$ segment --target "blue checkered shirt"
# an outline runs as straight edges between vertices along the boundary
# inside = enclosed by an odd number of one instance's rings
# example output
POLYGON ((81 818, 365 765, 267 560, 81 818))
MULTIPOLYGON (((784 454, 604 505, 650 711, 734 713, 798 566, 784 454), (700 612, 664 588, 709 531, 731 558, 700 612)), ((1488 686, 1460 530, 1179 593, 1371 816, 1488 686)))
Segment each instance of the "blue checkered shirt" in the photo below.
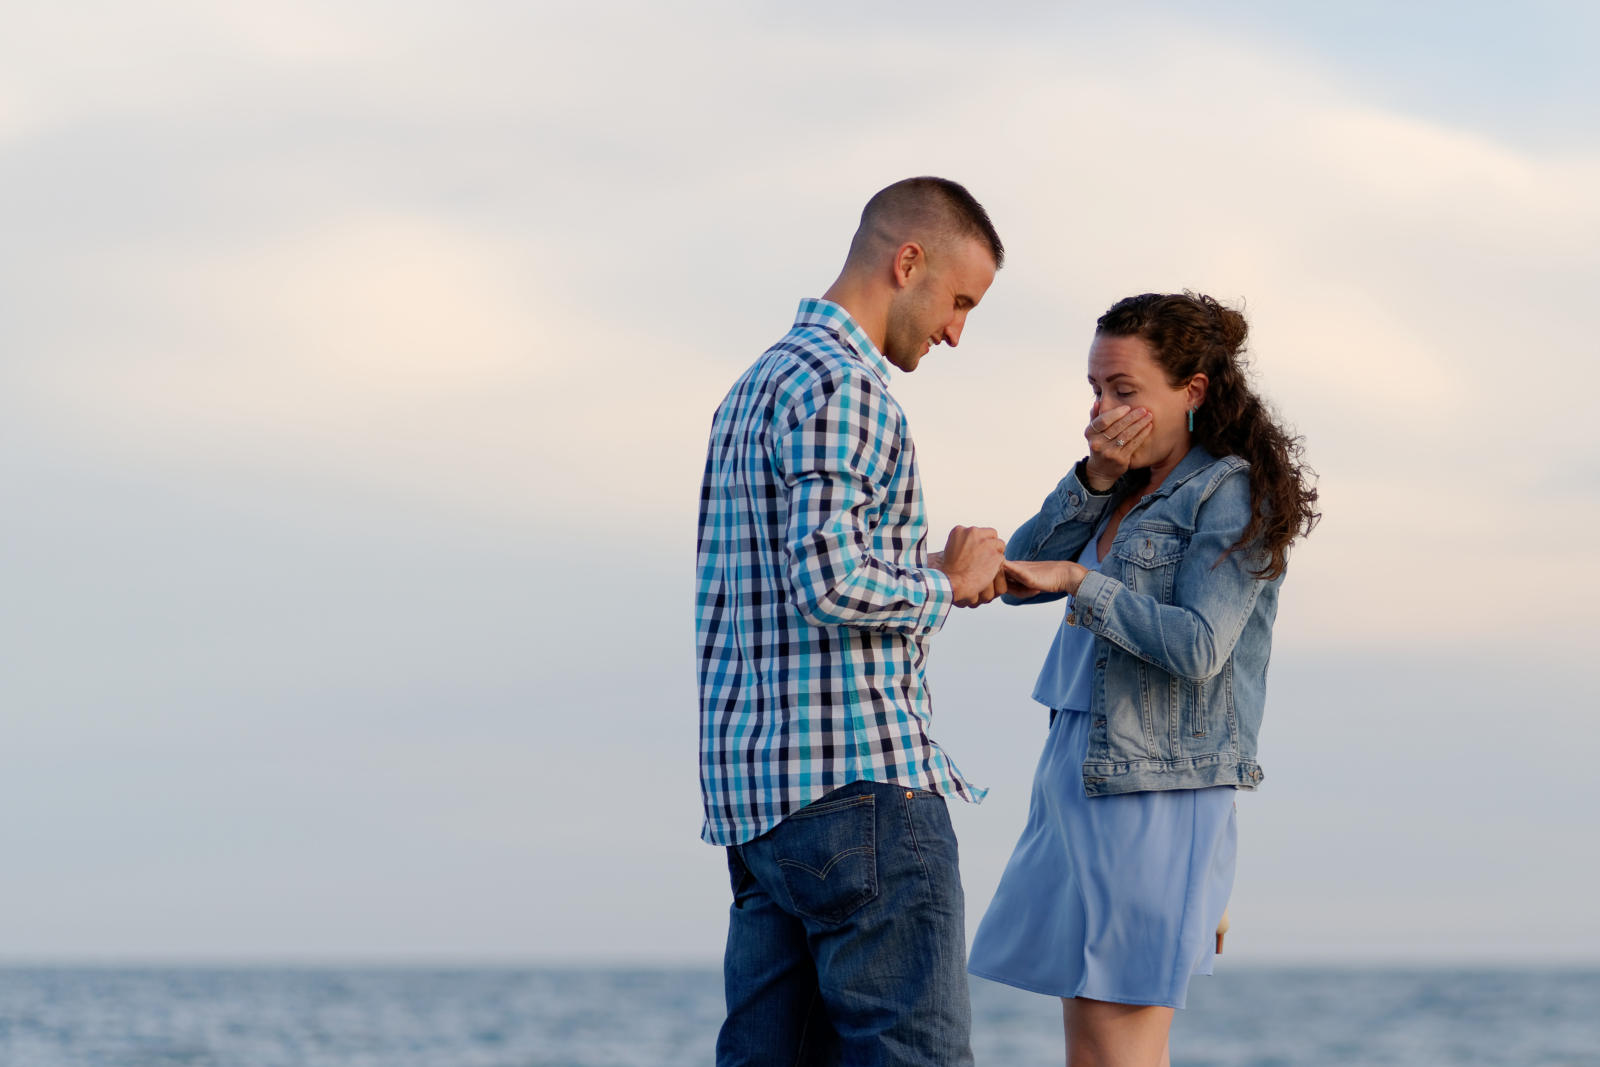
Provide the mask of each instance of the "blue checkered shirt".
POLYGON ((889 365, 846 310, 827 300, 802 302, 793 328, 737 381, 714 415, 701 497, 697 560, 697 628, 701 731, 700 764, 707 842, 726 846, 751 840, 824 793, 857 780, 896 783, 979 802, 985 791, 971 785, 927 734, 932 712, 924 673, 927 638, 942 626, 953 604, 950 581, 926 564, 926 521, 906 416, 888 392, 889 365))

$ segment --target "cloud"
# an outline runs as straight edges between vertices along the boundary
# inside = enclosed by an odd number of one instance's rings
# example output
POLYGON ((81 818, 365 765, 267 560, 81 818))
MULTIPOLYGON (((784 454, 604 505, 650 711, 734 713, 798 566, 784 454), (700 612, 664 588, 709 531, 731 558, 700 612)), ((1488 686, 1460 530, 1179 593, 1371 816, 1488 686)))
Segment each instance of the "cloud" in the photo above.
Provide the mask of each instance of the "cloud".
MULTIPOLYGON (((1192 287, 1246 303, 1261 388, 1303 434, 1323 481, 1325 523, 1293 559, 1274 656, 1279 781, 1314 780, 1332 720, 1366 715, 1340 738, 1352 761, 1375 731, 1401 738, 1406 780, 1451 796, 1459 764, 1432 764, 1441 728, 1472 715, 1472 774, 1488 775, 1524 673, 1540 680, 1518 719, 1558 737, 1583 732, 1560 717, 1592 703, 1552 662, 1578 662, 1597 636, 1587 610, 1600 582, 1584 533, 1600 523, 1588 306, 1600 273, 1597 147, 1588 129, 1533 150, 1454 120, 1384 107, 1330 57, 1160 14, 1102 13, 1088 29, 1052 8, 954 35, 874 14, 867 23, 745 5, 294 4, 251 12, 188 2, 131 8, 36 6, 0 64, 0 146, 6 161, 6 449, 0 467, 20 507, 8 559, 15 690, 30 709, 7 773, 38 811, 69 811, 76 882, 137 885, 144 901, 169 901, 160 927, 132 926, 106 901, 95 937, 76 934, 55 903, 63 849, 18 833, 23 902, 33 945, 268 946, 282 942, 221 912, 201 930, 182 922, 200 884, 250 908, 264 873, 306 870, 285 928, 304 943, 367 951, 408 944, 433 882, 370 924, 361 908, 423 848, 461 861, 449 893, 502 885, 463 944, 486 951, 621 945, 676 922, 684 951, 714 943, 722 909, 715 857, 695 843, 689 593, 695 501, 711 410, 736 376, 833 277, 866 194, 912 172, 964 180, 991 209, 1011 254, 957 350, 940 349, 893 386, 913 425, 936 539, 954 522, 1015 527, 1083 450, 1083 360, 1095 316, 1128 292, 1192 287), (610 870, 592 846, 613 828, 649 842, 662 890, 630 928, 547 874, 563 856, 610 870), (195 816, 229 781, 259 785, 251 799, 195 816), (252 799, 281 775, 298 790, 286 809, 252 799), (239 856, 218 845, 239 822, 265 845, 239 856), (95 844, 99 811, 123 816, 117 847, 95 844), (1405 669, 1374 666, 1375 649, 1404 649, 1405 669), (1480 694, 1474 663, 1503 664, 1480 694), (626 784, 593 789, 602 762, 626 784), (581 794, 582 818, 550 816, 581 794)), ((1027 688, 1054 621, 1050 613, 965 613, 940 636, 934 661, 942 737, 967 770, 1001 786, 973 829, 973 886, 997 873, 1011 839, 995 829, 1034 758, 1027 688)), ((1261 841, 1290 842, 1347 782, 1319 780, 1257 818, 1261 841)), ((1434 802, 1412 795, 1373 854, 1404 853, 1434 802)), ((1271 906, 1304 888, 1258 871, 1260 911, 1288 938, 1303 917, 1271 906)), ((1481 869, 1464 839, 1452 846, 1458 870, 1481 869)))
MULTIPOLYGON (((371 92, 348 98, 370 125, 447 150, 421 156, 381 134, 362 156, 324 139, 286 140, 276 157, 231 145, 263 168, 253 175, 200 154, 201 174, 268 190, 266 222, 241 218, 177 244, 156 225, 106 250, 79 243, 82 284, 122 308, 127 331, 104 333, 88 321, 46 336, 29 376, 69 422, 133 448, 202 450, 214 461, 317 470, 528 524, 587 513, 688 523, 709 411, 742 366, 782 331, 794 299, 827 285, 865 192, 910 170, 958 174, 991 206, 1013 255, 963 344, 896 385, 915 425, 938 522, 1021 519, 1081 447, 1081 360, 1095 314, 1128 291, 1196 287, 1247 304, 1262 388, 1308 437, 1310 458, 1327 476, 1328 521, 1298 562, 1296 576, 1330 595, 1349 586, 1346 567, 1385 567, 1384 529, 1423 527, 1463 560, 1506 552, 1507 531, 1472 514, 1481 477, 1520 482, 1518 462, 1485 444, 1485 429, 1507 420, 1506 353, 1536 325, 1543 373, 1581 396, 1593 381, 1580 305, 1555 298, 1594 273, 1600 214, 1592 199, 1600 156, 1518 151, 1475 133, 1361 104, 1331 69, 1178 24, 1152 29, 1135 50, 1061 39, 933 45, 927 60, 956 75, 928 91, 898 94, 884 73, 817 51, 806 34, 741 24, 744 47, 731 56, 696 21, 638 11, 631 29, 573 8, 518 25, 560 31, 532 42, 549 64, 513 64, 519 42, 416 14, 375 30, 372 9, 292 9, 267 26, 233 17, 201 20, 201 32, 248 57, 240 83, 270 104, 275 75, 304 68, 313 86, 348 64, 372 77, 371 92), (822 124, 821 156, 795 155, 797 127, 857 99, 895 121, 822 124), (498 220, 446 191, 465 173, 508 212, 498 220), (398 162, 412 173, 370 199, 361 180, 398 162), (449 109, 503 116, 505 125, 450 128, 449 109), (444 78, 465 40, 479 50, 468 78, 444 78), (804 83, 759 78, 768 67, 809 63, 804 83), (458 167, 485 152, 498 170, 458 167), (640 462, 671 476, 636 478, 640 462), (415 72, 398 60, 417 47, 415 72)), ((149 97, 164 122, 208 125, 222 105, 149 97)), ((1539 429, 1559 451, 1594 456, 1578 418, 1539 429)), ((1415 617, 1361 624, 1374 641, 1417 630, 1415 617)), ((1465 595, 1441 577, 1420 601, 1460 607, 1465 595)), ((168 199, 154 205, 183 231, 186 206, 168 199)), ((297 114, 310 98, 289 85, 282 104, 297 114)), ((222 77, 203 63, 187 76, 222 77)))

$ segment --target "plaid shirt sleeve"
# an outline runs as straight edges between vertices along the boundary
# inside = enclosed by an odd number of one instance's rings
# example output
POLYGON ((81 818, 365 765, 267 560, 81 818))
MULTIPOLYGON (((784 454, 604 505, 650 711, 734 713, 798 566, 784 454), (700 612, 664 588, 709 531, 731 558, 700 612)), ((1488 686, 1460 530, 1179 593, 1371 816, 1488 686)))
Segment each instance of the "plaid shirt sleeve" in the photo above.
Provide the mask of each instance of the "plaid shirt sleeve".
POLYGON ((823 377, 794 404, 773 452, 789 502, 786 533, 787 581, 792 603, 806 622, 819 627, 845 626, 922 635, 938 631, 948 616, 954 598, 948 578, 937 570, 905 566, 896 560, 924 560, 921 545, 888 544, 876 551, 873 517, 882 513, 891 491, 896 452, 902 447, 901 411, 869 374, 859 372, 823 377))

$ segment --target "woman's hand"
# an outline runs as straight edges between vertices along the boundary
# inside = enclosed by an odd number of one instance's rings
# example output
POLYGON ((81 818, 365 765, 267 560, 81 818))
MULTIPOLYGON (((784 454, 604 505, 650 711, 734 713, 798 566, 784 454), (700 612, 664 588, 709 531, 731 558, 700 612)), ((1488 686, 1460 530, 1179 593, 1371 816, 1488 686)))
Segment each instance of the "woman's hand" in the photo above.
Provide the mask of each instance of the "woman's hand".
POLYGON ((1151 434, 1153 427, 1153 417, 1147 409, 1118 406, 1092 418, 1085 431, 1089 452, 1086 464, 1089 480, 1088 488, 1096 492, 1105 492, 1129 469, 1133 455, 1151 434))
POLYGON ((1008 593, 1019 599, 1027 599, 1045 592, 1075 594, 1088 571, 1079 563, 1068 561, 1029 561, 1007 560, 1003 569, 1008 593))

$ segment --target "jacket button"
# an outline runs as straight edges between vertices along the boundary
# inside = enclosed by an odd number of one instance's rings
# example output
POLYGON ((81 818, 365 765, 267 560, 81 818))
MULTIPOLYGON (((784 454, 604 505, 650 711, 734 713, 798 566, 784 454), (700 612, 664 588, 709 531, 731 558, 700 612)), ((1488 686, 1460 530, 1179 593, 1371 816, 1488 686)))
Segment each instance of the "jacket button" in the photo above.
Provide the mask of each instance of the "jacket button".
POLYGON ((1076 507, 1080 505, 1080 497, 1075 493, 1070 493, 1068 499, 1071 506, 1076 507))
POLYGON ((1143 546, 1142 553, 1145 559, 1151 559, 1154 553, 1152 541, 1146 539, 1143 546))

